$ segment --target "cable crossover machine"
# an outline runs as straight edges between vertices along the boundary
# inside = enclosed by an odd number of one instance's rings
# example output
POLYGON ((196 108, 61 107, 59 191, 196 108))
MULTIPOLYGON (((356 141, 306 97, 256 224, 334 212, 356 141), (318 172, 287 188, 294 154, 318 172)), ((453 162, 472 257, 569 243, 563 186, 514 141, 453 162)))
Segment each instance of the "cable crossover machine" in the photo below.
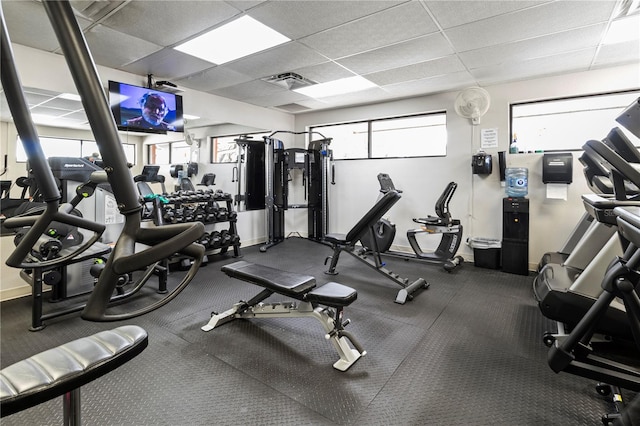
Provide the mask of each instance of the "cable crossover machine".
POLYGON ((323 240, 328 228, 328 192, 330 184, 335 184, 332 163, 332 153, 329 147, 332 140, 316 132, 275 131, 259 140, 246 135, 234 140, 239 147, 238 163, 234 171, 234 180, 237 184, 237 194, 234 200, 240 210, 257 210, 264 209, 267 234, 267 240, 259 251, 263 252, 285 240, 285 212, 289 209, 308 209, 308 239, 319 242, 323 240), (322 138, 310 142, 307 149, 301 148, 285 149, 282 141, 273 137, 278 133, 301 134, 317 134, 322 138), (289 183, 292 179, 291 174, 296 170, 301 171, 306 204, 289 204, 289 183))

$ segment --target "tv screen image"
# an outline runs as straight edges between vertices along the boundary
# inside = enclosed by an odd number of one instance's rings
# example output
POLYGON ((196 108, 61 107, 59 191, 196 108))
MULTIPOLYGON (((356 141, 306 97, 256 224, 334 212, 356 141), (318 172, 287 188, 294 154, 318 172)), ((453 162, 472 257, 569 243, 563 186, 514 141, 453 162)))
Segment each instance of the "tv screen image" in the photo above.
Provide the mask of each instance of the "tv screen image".
POLYGON ((136 131, 154 133, 166 133, 167 131, 184 132, 182 97, 176 94, 118 82, 109 81, 109 100, 114 118, 120 130, 136 131))

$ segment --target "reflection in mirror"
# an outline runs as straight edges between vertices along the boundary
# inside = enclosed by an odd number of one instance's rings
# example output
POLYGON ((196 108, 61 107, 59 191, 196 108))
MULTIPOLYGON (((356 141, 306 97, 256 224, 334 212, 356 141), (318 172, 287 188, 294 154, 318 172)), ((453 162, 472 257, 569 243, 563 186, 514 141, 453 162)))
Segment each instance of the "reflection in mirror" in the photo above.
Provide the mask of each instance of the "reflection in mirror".
POLYGON ((236 163, 238 159, 238 148, 235 140, 242 136, 254 140, 262 140, 264 136, 268 136, 270 132, 265 133, 257 133, 247 134, 245 133, 236 135, 216 137, 214 136, 210 137, 211 154, 212 163, 236 163))

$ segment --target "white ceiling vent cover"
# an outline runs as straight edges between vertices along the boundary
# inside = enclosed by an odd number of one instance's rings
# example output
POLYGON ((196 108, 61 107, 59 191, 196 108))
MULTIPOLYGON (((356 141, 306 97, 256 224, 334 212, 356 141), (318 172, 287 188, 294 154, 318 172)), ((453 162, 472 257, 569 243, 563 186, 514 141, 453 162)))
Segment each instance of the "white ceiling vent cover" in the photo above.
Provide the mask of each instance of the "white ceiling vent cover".
POLYGON ((318 83, 301 76, 298 74, 290 72, 287 72, 263 78, 260 80, 277 85, 286 89, 291 90, 316 84, 318 83))

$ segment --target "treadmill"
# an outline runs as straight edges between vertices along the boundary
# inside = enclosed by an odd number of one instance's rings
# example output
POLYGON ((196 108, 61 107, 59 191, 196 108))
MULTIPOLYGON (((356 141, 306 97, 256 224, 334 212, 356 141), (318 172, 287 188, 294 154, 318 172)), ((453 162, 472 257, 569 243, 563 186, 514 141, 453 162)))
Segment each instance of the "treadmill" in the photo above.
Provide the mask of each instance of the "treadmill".
MULTIPOLYGON (((630 163, 627 159, 640 158, 640 154, 622 132, 619 128, 614 128, 603 141, 588 141, 583 148, 585 152, 585 157, 597 163, 606 161, 611 172, 610 177, 614 190, 614 197, 598 194, 589 194, 582 197, 587 213, 595 219, 594 224, 590 229, 594 235, 587 234, 583 240, 564 263, 549 263, 543 266, 534 282, 534 293, 543 314, 547 317, 558 322, 558 335, 547 333, 544 338, 546 344, 550 345, 558 338, 565 337, 564 325, 574 326, 586 312, 603 290, 599 285, 608 267, 614 259, 622 255, 622 249, 616 231, 616 223, 613 209, 617 207, 640 209, 640 197, 637 192, 640 182, 640 170, 630 163), (605 241, 595 242, 596 229, 602 239, 609 232, 610 237, 605 241), (586 254, 588 245, 598 253, 590 259, 586 254)), ((624 309, 620 301, 614 301, 607 313, 607 319, 602 322, 598 332, 613 337, 628 338, 630 331, 624 309)))

